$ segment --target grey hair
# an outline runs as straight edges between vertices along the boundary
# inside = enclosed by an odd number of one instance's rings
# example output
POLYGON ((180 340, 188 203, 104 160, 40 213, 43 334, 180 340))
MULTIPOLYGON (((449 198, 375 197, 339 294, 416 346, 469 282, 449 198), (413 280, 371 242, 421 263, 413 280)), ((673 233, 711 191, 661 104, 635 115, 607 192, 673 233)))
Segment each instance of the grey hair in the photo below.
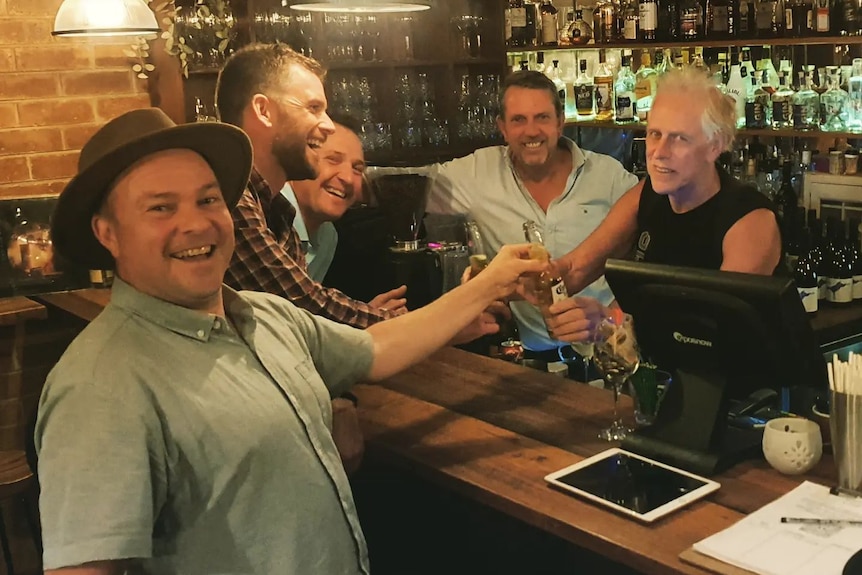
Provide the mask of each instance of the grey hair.
POLYGON ((731 150, 736 131, 736 124, 737 120, 735 104, 732 97, 722 92, 715 83, 712 77, 703 70, 693 66, 686 66, 682 68, 675 68, 662 75, 657 82, 655 98, 657 98, 663 93, 686 93, 692 98, 703 99, 705 105, 701 120, 702 131, 707 139, 716 141, 719 145, 722 152, 731 150))

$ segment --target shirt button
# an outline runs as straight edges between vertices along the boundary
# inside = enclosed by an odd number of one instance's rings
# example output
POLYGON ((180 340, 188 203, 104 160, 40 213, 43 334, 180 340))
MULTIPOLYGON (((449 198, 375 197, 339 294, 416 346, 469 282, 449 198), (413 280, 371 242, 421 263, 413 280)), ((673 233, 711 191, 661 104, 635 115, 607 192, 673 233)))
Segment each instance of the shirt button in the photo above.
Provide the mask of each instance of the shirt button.
POLYGON ((199 338, 203 338, 205 335, 205 334, 204 330, 198 330, 196 333, 199 338))
POLYGON ((221 328, 221 323, 219 320, 215 320, 213 325, 214 329, 218 330, 219 329, 221 328))

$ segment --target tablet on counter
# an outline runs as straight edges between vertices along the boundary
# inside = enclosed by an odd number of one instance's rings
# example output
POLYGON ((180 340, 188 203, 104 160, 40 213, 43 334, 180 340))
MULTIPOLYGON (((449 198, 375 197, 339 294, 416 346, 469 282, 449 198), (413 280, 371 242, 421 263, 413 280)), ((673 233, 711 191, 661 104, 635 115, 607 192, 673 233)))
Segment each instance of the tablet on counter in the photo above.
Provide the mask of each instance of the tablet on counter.
POLYGON ((644 522, 651 522, 719 489, 720 483, 618 448, 612 448, 546 476, 545 480, 553 486, 630 516, 644 522))

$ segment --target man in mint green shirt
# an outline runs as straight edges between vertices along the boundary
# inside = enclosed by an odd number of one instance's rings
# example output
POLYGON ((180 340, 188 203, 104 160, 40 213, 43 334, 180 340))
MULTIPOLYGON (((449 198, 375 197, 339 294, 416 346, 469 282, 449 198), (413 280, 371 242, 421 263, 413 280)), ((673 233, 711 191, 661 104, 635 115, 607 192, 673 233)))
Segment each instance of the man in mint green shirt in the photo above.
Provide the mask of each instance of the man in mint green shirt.
MULTIPOLYGON (((175 126, 162 111, 152 108, 128 112, 103 126, 82 149, 78 172, 60 196, 51 226, 56 252, 82 267, 117 271, 110 304, 73 342, 48 377, 40 402, 35 441, 39 460, 40 512, 44 544, 43 564, 47 574, 116 575, 127 571, 154 574, 368 574, 368 556, 349 485, 328 427, 332 416, 330 400, 357 380, 382 380, 428 355, 477 318, 492 301, 509 295, 522 274, 540 272, 543 266, 527 259, 527 245, 506 247, 483 274, 426 307, 360 331, 311 314, 272 294, 233 291, 221 283, 233 252, 234 238, 230 208, 241 196, 252 166, 251 143, 240 129, 216 122, 175 126)), ((307 82, 308 97, 325 101, 321 82, 294 71, 293 82, 307 82)), ((308 122, 328 123, 325 111, 307 107, 308 122)), ((308 146, 308 161, 317 162, 315 148, 308 146)), ((327 136, 313 128, 315 139, 327 136)))

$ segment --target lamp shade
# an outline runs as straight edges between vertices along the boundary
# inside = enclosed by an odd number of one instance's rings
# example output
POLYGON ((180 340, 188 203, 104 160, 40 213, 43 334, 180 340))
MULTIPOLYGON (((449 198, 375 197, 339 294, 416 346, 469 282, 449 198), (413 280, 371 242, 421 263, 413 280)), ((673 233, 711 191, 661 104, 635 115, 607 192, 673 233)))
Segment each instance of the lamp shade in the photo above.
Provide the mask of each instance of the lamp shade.
POLYGON ((155 15, 144 0, 63 0, 55 18, 52 35, 59 36, 140 36, 155 35, 159 33, 159 27, 155 15))
POLYGON ((290 9, 314 12, 366 13, 372 14, 387 13, 417 12, 430 9, 430 5, 410 2, 388 2, 380 0, 333 0, 320 2, 291 4, 290 9))

